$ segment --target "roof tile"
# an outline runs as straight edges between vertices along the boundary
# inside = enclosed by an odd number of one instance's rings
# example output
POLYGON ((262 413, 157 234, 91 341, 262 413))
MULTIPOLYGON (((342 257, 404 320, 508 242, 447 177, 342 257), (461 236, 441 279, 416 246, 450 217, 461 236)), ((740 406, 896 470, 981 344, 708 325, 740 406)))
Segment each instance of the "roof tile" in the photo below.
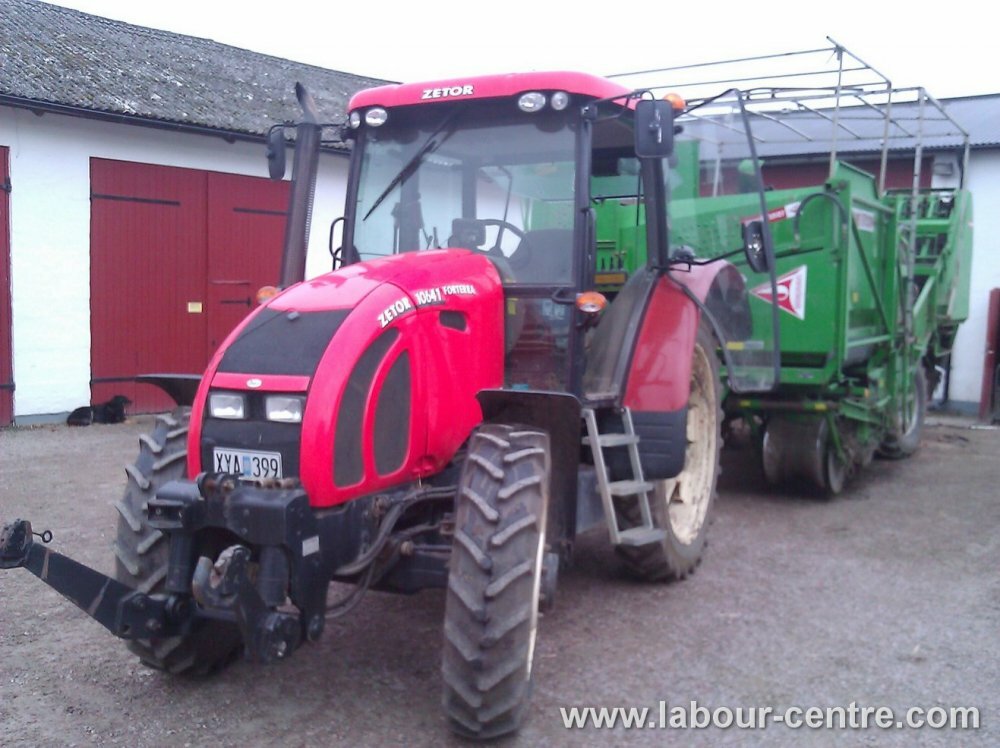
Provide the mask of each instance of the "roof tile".
POLYGON ((297 118, 300 111, 294 95, 294 82, 302 82, 314 97, 321 116, 328 121, 342 121, 350 95, 361 89, 386 83, 381 80, 320 68, 238 48, 206 39, 132 25, 32 0, 1 0, 0 5, 0 94, 34 101, 211 128, 234 133, 261 135, 274 123, 297 118))

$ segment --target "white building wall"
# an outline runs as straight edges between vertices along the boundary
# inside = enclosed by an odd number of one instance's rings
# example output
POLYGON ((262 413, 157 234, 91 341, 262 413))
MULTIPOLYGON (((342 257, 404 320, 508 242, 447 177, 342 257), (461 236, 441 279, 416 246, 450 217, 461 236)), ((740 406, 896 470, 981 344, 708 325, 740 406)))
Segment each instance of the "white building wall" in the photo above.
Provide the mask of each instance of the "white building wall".
POLYGON ((966 185, 972 193, 974 218, 972 275, 970 289, 970 318, 960 326, 956 339, 952 363, 950 393, 950 402, 964 410, 974 411, 978 406, 981 390, 989 291, 1000 286, 1000 212, 996 208, 1000 203, 1000 151, 974 151, 971 155, 966 185))
MULTIPOLYGON (((26 110, 0 106, 0 145, 10 148, 10 229, 15 417, 65 412, 90 402, 90 158, 95 157, 264 177, 268 176, 263 143, 227 143, 223 138, 101 122, 53 114, 36 115, 26 110)), ((321 159, 306 270, 311 277, 330 268, 327 246, 330 222, 343 213, 348 158, 326 153, 321 159)))

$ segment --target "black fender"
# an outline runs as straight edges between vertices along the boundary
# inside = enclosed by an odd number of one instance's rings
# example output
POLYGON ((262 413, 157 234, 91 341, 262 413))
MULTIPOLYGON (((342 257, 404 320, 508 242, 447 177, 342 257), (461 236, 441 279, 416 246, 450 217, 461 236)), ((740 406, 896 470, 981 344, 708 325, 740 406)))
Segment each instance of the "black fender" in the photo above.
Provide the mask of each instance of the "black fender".
POLYGON ((198 374, 144 374, 134 377, 137 383, 154 385, 163 391, 180 406, 192 406, 202 377, 198 374))
POLYGON ((568 561, 575 533, 578 488, 577 484, 581 447, 581 402, 576 396, 560 392, 524 390, 492 389, 480 391, 477 396, 483 415, 483 422, 494 423, 519 424, 534 427, 549 433, 551 464, 550 491, 547 542, 564 559, 568 561))

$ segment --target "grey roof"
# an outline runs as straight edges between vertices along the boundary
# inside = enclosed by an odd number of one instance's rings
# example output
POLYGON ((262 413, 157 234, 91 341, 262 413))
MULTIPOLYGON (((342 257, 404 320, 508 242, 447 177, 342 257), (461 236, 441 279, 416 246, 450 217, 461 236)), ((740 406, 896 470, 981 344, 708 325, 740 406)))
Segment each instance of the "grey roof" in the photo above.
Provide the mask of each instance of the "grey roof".
MULTIPOLYGON (((756 155, 770 159, 827 157, 834 149, 838 154, 863 156, 880 154, 885 141, 893 153, 911 153, 919 144, 928 151, 963 150, 967 138, 971 148, 997 148, 1000 144, 1000 93, 935 101, 921 89, 895 89, 889 106, 886 92, 857 95, 843 92, 839 110, 833 108, 833 92, 823 89, 752 89, 743 103, 751 122, 756 155), (892 112, 887 128, 886 112, 892 112)), ((736 105, 735 93, 719 97, 694 100, 692 108, 683 114, 680 121, 686 133, 702 142, 703 156, 705 147, 715 148, 721 157, 741 159, 750 155, 745 131, 731 122, 736 105)))
POLYGON ((386 81, 320 68, 258 53, 204 39, 137 26, 31 0, 0 0, 0 103, 43 103, 148 121, 152 124, 175 123, 243 135, 260 135, 277 122, 295 119, 301 114, 294 93, 294 82, 302 82, 314 97, 323 121, 343 121, 349 98, 354 92, 386 81))
POLYGON ((1000 93, 947 99, 940 100, 951 117, 957 121, 969 134, 971 147, 1000 147, 1000 93))
MULTIPOLYGON (((918 102, 894 103, 891 108, 892 122, 888 134, 890 151, 913 151, 919 141, 925 149, 942 150, 962 148, 967 134, 970 148, 990 148, 1000 146, 1000 94, 938 100, 944 113, 930 103, 925 103, 922 121, 918 102)), ((833 122, 805 113, 792 113, 777 118, 777 122, 754 122, 754 133, 763 139, 757 146, 761 155, 776 156, 829 152, 833 129, 833 122)), ((885 130, 883 113, 863 107, 850 106, 841 108, 837 133, 837 150, 843 153, 881 152, 885 130)))

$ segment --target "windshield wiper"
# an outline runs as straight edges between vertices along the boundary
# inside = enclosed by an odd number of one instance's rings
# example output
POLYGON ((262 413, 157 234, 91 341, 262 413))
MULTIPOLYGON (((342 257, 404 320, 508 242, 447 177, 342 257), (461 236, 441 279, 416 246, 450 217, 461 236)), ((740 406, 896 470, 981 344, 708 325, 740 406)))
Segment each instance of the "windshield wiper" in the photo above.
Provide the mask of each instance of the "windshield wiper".
POLYGON ((425 156, 435 150, 449 138, 454 132, 453 124, 460 109, 454 109, 445 116, 414 155, 400 170, 387 185, 361 220, 366 221, 396 187, 411 176, 422 162, 425 156), (449 128, 446 134, 437 141, 436 137, 447 127, 449 128))

